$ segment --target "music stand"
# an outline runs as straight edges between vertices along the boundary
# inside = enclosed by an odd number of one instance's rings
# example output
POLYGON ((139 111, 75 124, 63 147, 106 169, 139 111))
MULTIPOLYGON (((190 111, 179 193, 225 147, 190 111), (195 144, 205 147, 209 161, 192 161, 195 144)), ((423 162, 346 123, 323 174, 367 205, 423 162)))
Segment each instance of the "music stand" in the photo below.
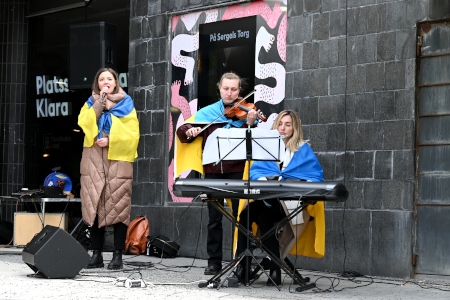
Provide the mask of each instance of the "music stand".
MULTIPOLYGON (((202 160, 204 165, 213 162, 218 163, 223 160, 247 160, 249 164, 251 160, 279 161, 282 153, 284 154, 284 144, 277 130, 268 130, 256 128, 240 129, 217 129, 208 138, 205 144, 204 154, 202 160), (264 148, 262 145, 262 140, 266 140, 264 148), (216 151, 210 149, 215 147, 217 147, 216 151), (276 142, 266 143, 271 140, 276 142)), ((244 271, 244 284, 249 285, 253 283, 256 278, 249 282, 249 275, 250 267, 249 258, 251 258, 256 262, 258 266, 280 291, 281 290, 267 273, 250 250, 250 243, 254 249, 261 249, 282 269, 295 281, 301 285, 301 289, 307 289, 316 286, 311 284, 307 285, 301 275, 296 271, 294 266, 287 265, 277 257, 262 244, 262 240, 274 232, 275 228, 266 233, 261 239, 256 238, 252 233, 250 229, 249 218, 249 201, 252 197, 252 190, 250 184, 250 168, 248 168, 248 174, 247 191, 249 196, 247 198, 247 227, 244 227, 220 205, 218 205, 217 200, 208 199, 213 205, 217 209, 234 224, 234 226, 246 236, 247 240, 246 249, 235 258, 217 274, 212 277, 206 284, 199 284, 199 288, 211 284, 219 289, 245 257, 246 261, 244 271), (229 273, 218 285, 218 281, 225 273, 229 273)), ((285 224, 302 211, 306 205, 302 205, 282 220, 279 225, 285 224)))
POLYGON ((248 160, 248 158, 255 161, 280 161, 280 157, 284 152, 284 144, 277 130, 271 130, 256 128, 245 129, 241 128, 233 128, 229 129, 219 128, 212 132, 205 143, 202 159, 202 164, 217 163, 223 160, 248 160), (267 143, 267 141, 276 141, 273 143, 267 143), (246 135, 249 135, 248 140, 246 135), (263 146, 263 140, 265 145, 263 146))

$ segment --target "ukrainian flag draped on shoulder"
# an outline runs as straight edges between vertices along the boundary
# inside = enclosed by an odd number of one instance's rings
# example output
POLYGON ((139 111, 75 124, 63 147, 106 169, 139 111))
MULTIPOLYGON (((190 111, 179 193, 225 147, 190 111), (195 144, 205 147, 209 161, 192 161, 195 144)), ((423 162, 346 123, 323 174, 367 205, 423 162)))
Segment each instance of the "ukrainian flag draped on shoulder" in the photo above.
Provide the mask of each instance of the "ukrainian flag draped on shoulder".
MULTIPOLYGON (((290 179, 288 178, 306 180, 314 182, 324 182, 323 170, 314 153, 310 146, 305 142, 294 154, 290 162, 282 172, 276 162, 272 161, 255 161, 252 165, 250 171, 252 180, 256 180, 262 177, 273 176, 282 176, 283 180, 290 179)), ((290 250, 289 254, 294 255, 299 255, 317 258, 323 257, 325 253, 325 221, 324 202, 318 200, 316 204, 307 206, 307 210, 310 216, 314 218, 313 221, 308 222, 302 234, 298 237, 296 242, 290 250)))
POLYGON ((139 139, 139 125, 135 108, 132 100, 130 96, 126 94, 124 99, 120 101, 109 111, 104 111, 97 122, 96 115, 93 108, 94 100, 91 95, 82 108, 78 118, 78 124, 82 129, 85 134, 83 146, 88 147, 92 146, 96 138, 98 139, 102 137, 102 132, 109 134, 109 144, 108 159, 133 162, 137 155, 137 150, 139 139))
MULTIPOLYGON (((179 177, 183 171, 190 170, 194 170, 202 174, 204 174, 202 162, 202 145, 203 139, 201 135, 197 136, 191 143, 181 143, 176 134, 175 135, 175 177, 179 177)), ((240 128, 246 121, 246 119, 240 120, 232 120, 223 115, 225 107, 221 98, 220 100, 203 108, 186 120, 183 124, 191 124, 195 126, 202 126, 209 124, 214 121, 214 123, 224 123, 223 128, 229 128, 233 127, 240 128)))
POLYGON ((296 179, 301 179, 306 181, 319 182, 324 181, 323 174, 323 170, 312 149, 307 143, 303 143, 294 154, 290 162, 282 172, 275 161, 255 161, 252 165, 251 170, 251 180, 257 180, 262 177, 275 176, 282 176, 283 180, 291 178, 296 179))

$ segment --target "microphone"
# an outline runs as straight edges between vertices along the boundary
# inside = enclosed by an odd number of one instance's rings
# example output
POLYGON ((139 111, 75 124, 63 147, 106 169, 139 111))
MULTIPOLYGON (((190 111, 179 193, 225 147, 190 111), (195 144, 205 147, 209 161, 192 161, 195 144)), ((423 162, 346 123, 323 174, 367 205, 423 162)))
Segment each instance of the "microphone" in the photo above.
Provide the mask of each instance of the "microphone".
POLYGON ((101 101, 103 102, 106 95, 106 93, 109 89, 109 86, 104 86, 102 89, 103 95, 102 93, 101 101))

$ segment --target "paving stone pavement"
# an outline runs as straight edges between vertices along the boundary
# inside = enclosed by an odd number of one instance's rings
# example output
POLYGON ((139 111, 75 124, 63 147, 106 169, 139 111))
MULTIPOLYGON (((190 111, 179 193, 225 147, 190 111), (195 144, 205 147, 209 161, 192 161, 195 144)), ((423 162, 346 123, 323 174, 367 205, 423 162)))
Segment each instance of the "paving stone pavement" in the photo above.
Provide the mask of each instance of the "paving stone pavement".
MULTIPOLYGON (((162 259, 143 255, 139 256, 124 255, 124 270, 110 271, 105 268, 99 269, 82 269, 74 279, 51 279, 35 277, 32 269, 23 262, 21 253, 22 249, 12 248, 0 248, 0 299, 141 299, 207 299, 409 299, 417 300, 430 299, 450 299, 450 281, 425 281, 370 277, 356 277, 354 281, 349 280, 334 273, 327 273, 308 270, 299 270, 302 275, 310 277, 312 282, 316 283, 317 287, 303 292, 296 292, 297 285, 292 285, 289 277, 283 276, 283 284, 280 291, 274 287, 265 286, 267 278, 264 274, 255 282, 251 286, 227 287, 227 281, 222 288, 199 288, 199 283, 205 282, 213 276, 202 275, 207 261, 192 258, 180 257, 169 259, 162 259), (145 283, 145 287, 126 288, 123 283, 125 278, 134 279, 142 279, 145 283)), ((111 253, 104 253, 104 259, 106 263, 111 259, 111 253)))

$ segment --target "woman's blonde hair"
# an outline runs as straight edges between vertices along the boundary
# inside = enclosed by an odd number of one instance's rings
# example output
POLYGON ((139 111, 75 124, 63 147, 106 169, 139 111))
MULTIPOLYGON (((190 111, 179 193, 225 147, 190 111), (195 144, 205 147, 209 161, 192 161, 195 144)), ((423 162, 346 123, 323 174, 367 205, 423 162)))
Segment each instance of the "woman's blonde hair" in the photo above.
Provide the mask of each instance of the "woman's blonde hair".
POLYGON ((111 68, 109 68, 103 67, 105 68, 100 68, 96 74, 92 85, 92 90, 94 93, 99 95, 101 90, 98 83, 98 79, 101 73, 106 72, 110 72, 113 76, 114 79, 116 83, 116 85, 114 89, 111 93, 112 94, 114 94, 118 92, 120 87, 120 84, 118 79, 118 75, 116 71, 111 68))
POLYGON ((303 141, 303 134, 301 121, 298 115, 295 111, 291 110, 282 110, 278 115, 273 123, 272 128, 273 129, 278 129, 279 124, 282 118, 287 115, 291 117, 292 121, 293 133, 286 144, 286 148, 293 152, 297 151, 299 147, 303 141))

